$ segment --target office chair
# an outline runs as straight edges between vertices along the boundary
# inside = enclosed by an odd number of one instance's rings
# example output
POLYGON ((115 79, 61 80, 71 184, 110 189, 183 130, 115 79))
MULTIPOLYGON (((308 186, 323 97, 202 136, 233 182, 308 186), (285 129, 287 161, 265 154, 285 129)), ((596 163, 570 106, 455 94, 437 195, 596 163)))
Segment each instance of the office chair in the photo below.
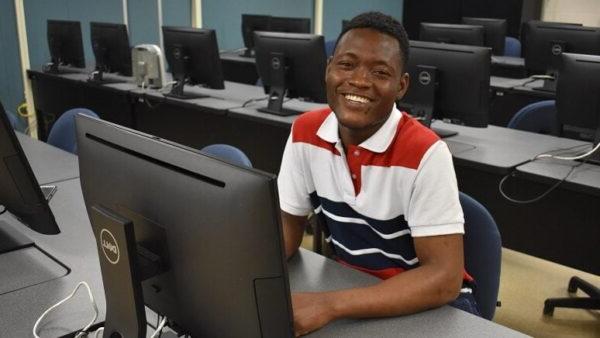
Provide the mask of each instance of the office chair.
POLYGON ((484 206, 468 195, 461 192, 459 198, 463 211, 465 220, 465 234, 463 239, 464 245, 465 268, 471 276, 475 279, 476 287, 474 294, 481 316, 489 320, 493 318, 497 304, 500 279, 501 263, 501 237, 496 224, 492 216, 484 206))
POLYGON ((568 293, 575 293, 579 289, 588 295, 588 297, 577 297, 555 298, 550 298, 545 300, 543 311, 544 315, 553 315, 555 307, 572 308, 595 310, 600 310, 600 288, 597 287, 574 275, 570 280, 568 286, 568 293))
POLYGON ((505 43, 504 56, 522 57, 521 56, 521 44, 519 40, 513 37, 511 37, 507 36, 506 38, 505 36, 505 43))
POLYGON ((507 126, 509 128, 533 132, 543 134, 547 134, 556 136, 560 136, 560 125, 558 121, 555 100, 546 100, 544 101, 534 102, 524 107, 520 110, 512 117, 507 126))
POLYGON ((201 152, 208 154, 225 161, 241 166, 252 168, 252 164, 248 157, 239 149, 233 146, 225 144, 213 144, 205 147, 201 149, 201 152))
POLYGON ((335 47, 336 40, 329 40, 325 42, 325 48, 326 56, 328 57, 332 56, 334 51, 335 47))
POLYGON ((75 108, 67 111, 58 118, 53 125, 48 136, 47 143, 66 151, 77 155, 77 147, 75 125, 74 119, 77 114, 81 114, 93 117, 98 118, 97 114, 90 110, 85 108, 75 108))

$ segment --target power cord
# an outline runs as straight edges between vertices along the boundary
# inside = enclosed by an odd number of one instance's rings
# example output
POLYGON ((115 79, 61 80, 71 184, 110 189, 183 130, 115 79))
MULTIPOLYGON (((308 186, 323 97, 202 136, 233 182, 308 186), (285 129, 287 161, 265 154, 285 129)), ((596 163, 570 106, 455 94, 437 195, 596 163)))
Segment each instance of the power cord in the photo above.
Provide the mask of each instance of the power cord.
POLYGON ((94 311, 94 316, 92 320, 81 330, 75 335, 75 338, 79 338, 83 337, 83 334, 87 334, 87 331, 92 325, 96 320, 98 316, 98 309, 90 288, 88 284, 84 281, 80 281, 71 293, 65 298, 53 305, 44 312, 38 319, 35 323, 33 327, 33 336, 36 338, 40 338, 37 332, 39 324, 45 316, 53 310, 72 298, 81 286, 83 286, 87 289, 89 297, 93 307, 94 311))
POLYGON ((251 103, 263 101, 269 99, 269 96, 264 96, 266 97, 256 98, 250 99, 244 102, 241 107, 245 107, 249 104, 251 103))

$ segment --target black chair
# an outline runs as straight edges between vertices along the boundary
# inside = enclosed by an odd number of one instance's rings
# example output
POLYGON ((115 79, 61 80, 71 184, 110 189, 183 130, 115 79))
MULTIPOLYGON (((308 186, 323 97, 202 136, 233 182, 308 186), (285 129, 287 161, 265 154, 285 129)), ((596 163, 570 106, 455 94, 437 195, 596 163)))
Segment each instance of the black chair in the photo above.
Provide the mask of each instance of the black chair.
POLYGON ((550 298, 545 300, 543 311, 544 315, 553 315, 555 307, 571 308, 595 310, 600 310, 600 288, 597 287, 574 275, 570 280, 568 286, 568 293, 574 293, 579 289, 588 295, 590 297, 577 297, 555 298, 550 298))

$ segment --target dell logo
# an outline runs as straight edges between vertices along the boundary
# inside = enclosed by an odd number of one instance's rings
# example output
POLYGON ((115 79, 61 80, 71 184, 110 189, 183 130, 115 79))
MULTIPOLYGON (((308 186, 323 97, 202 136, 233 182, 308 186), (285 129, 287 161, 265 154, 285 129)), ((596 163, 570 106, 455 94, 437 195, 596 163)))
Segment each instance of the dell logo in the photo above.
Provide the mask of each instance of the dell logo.
POLYGON ((281 61, 279 57, 273 57, 271 60, 271 65, 272 69, 277 70, 281 67, 281 61))
POLYGON ((100 233, 100 244, 105 257, 112 264, 117 264, 120 257, 120 253, 117 241, 113 235, 110 231, 106 229, 102 229, 100 233))
POLYGON ((418 76, 418 80, 423 86, 427 86, 431 81, 431 75, 430 73, 426 71, 421 71, 418 76))
POLYGON ((182 56, 182 50, 179 48, 174 48, 173 52, 173 56, 175 60, 180 60, 182 56))
POLYGON ((560 44, 554 44, 552 47, 551 51, 553 55, 559 55, 563 52, 562 47, 560 44))

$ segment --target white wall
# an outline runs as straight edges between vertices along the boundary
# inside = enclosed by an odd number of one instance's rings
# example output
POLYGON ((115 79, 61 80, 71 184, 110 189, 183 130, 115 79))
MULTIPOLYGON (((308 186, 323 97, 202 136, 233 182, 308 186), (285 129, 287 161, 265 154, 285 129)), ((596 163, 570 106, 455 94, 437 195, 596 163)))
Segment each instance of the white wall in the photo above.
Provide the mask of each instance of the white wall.
POLYGON ((555 21, 562 22, 581 23, 586 26, 600 27, 600 0, 545 0, 543 5, 542 14, 542 19, 545 21, 555 21))

